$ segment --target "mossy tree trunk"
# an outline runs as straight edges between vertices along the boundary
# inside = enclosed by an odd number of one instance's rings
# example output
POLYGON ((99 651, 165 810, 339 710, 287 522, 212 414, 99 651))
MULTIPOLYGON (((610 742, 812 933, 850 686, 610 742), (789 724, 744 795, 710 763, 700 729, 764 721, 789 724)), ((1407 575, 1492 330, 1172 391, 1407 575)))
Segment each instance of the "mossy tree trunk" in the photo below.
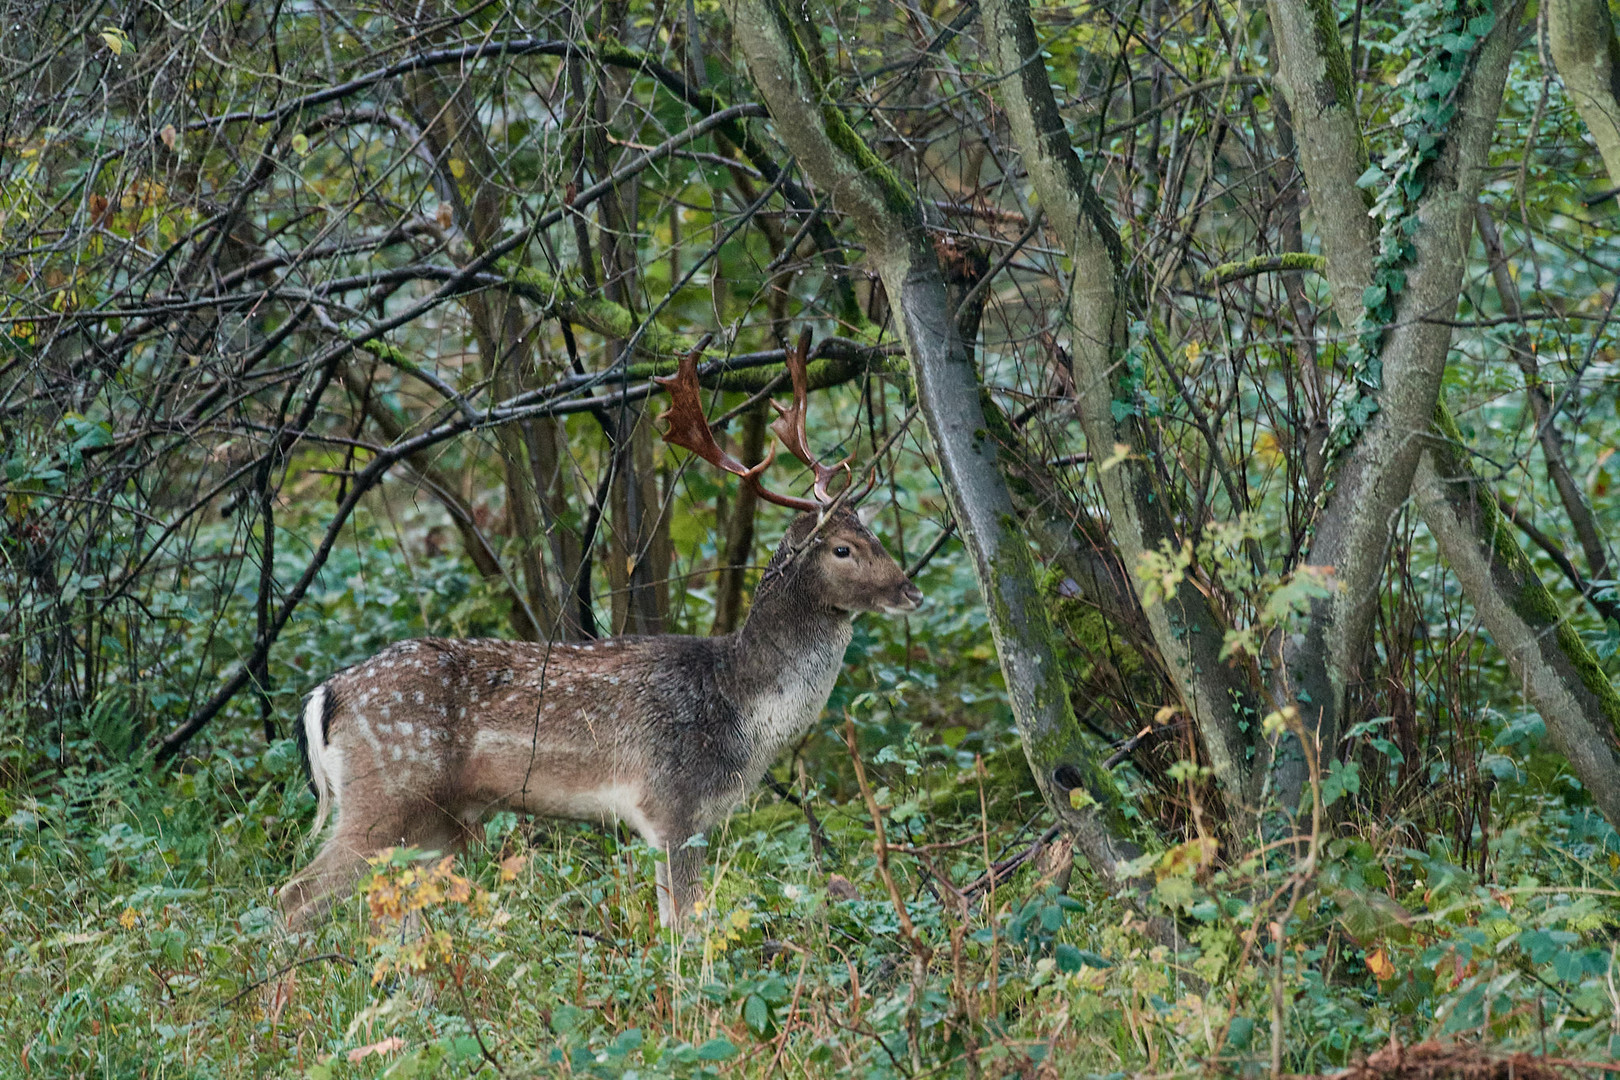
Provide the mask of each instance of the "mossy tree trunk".
MULTIPOLYGON (((1451 337, 1450 327, 1429 315, 1449 315, 1455 308, 1489 144, 1523 8, 1514 1, 1498 6, 1494 28, 1479 48, 1442 156, 1429 175, 1417 209, 1416 255, 1395 321, 1383 340, 1379 412, 1341 460, 1309 560, 1336 566, 1342 592, 1313 611, 1309 637, 1291 654, 1296 682, 1311 700, 1300 702, 1326 749, 1336 740, 1345 691, 1366 649, 1393 518, 1411 494, 1449 566, 1545 722, 1552 740, 1593 794, 1616 790, 1615 732, 1620 730, 1620 702, 1584 641, 1562 621, 1514 536, 1504 529, 1492 495, 1474 474, 1439 390, 1451 337), (1425 436, 1437 426, 1440 444, 1425 436)), ((1369 164, 1353 105, 1347 58, 1326 0, 1272 0, 1270 11, 1278 45, 1279 76, 1300 131, 1300 160, 1322 238, 1336 313, 1345 328, 1355 328, 1363 317, 1363 291, 1373 283, 1375 237, 1356 180, 1369 164)), ((1296 798, 1305 777, 1297 758, 1279 776, 1279 795, 1296 798)), ((1606 794, 1598 804, 1612 822, 1620 822, 1620 800, 1606 794)))
POLYGON ((1447 415, 1438 416, 1439 437, 1421 460, 1413 492, 1444 559, 1470 599, 1529 700, 1542 717, 1551 743, 1564 757, 1610 823, 1620 820, 1620 694, 1535 572, 1488 488, 1470 469, 1460 434, 1447 415))
MULTIPOLYGON (((1040 55, 1027 0, 984 0, 981 9, 987 50, 998 77, 995 84, 1032 185, 1048 218, 1074 264, 1068 295, 1077 414, 1095 459, 1113 462, 1097 476, 1111 521, 1111 536, 1128 571, 1134 571, 1144 554, 1177 543, 1177 536, 1151 467, 1147 441, 1133 414, 1120 415, 1115 406, 1125 369, 1126 284, 1118 233, 1072 148, 1040 55), (1117 445, 1127 448, 1123 458, 1112 452, 1117 445)), ((1224 630, 1204 594, 1189 580, 1182 580, 1164 602, 1145 609, 1154 639, 1188 716, 1196 723, 1235 834, 1247 833, 1254 819, 1256 791, 1251 786, 1249 731, 1259 729, 1255 698, 1244 674, 1220 658, 1224 630)))
POLYGON ((949 306, 945 283, 916 197, 869 149, 824 89, 792 21, 775 0, 733 0, 735 42, 784 142, 807 174, 855 226, 884 285, 910 362, 921 412, 935 448, 951 508, 989 611, 990 623, 1013 710, 1034 775, 1050 806, 1075 836, 1077 846, 1103 880, 1121 885, 1122 865, 1138 853, 1125 839, 1115 786, 1084 737, 1071 705, 1033 558, 999 467, 980 400, 981 387, 949 306))

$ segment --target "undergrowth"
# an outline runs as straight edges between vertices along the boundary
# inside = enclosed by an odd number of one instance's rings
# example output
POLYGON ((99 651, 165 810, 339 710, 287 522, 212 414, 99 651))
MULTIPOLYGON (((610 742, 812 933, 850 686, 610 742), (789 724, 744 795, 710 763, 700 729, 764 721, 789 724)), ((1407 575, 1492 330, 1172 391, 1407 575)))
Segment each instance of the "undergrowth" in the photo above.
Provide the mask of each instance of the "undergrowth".
POLYGON ((1240 1074, 1268 1069, 1274 1039, 1289 1070, 1320 1071, 1389 1042, 1443 1035, 1599 1059, 1620 1052, 1612 934, 1620 895, 1620 842, 1598 817, 1559 798, 1504 786, 1486 874, 1457 864, 1439 839, 1415 847, 1402 829, 1362 830, 1328 840, 1298 904, 1283 918, 1297 865, 1292 855, 1216 870, 1193 844, 1152 855, 1157 914, 1174 913, 1180 940, 1155 944, 1140 916, 1102 890, 1053 843, 991 885, 986 871, 1039 838, 1043 821, 1013 752, 963 767, 925 749, 871 768, 888 829, 890 870, 916 936, 909 944, 874 855, 872 826, 858 798, 835 802, 815 785, 796 784, 802 807, 764 794, 711 840, 711 898, 692 934, 660 932, 651 885, 653 852, 615 832, 497 817, 486 825, 484 848, 456 865, 393 851, 328 926, 297 940, 280 930, 269 896, 294 860, 311 807, 289 742, 236 756, 219 749, 166 779, 133 767, 5 795, 0 903, 7 988, 0 1005, 7 1071, 19 1076, 156 1077, 517 1075, 672 1076, 799 1074, 835 1076, 1192 1074, 1211 1067, 1240 1074))
MULTIPOLYGON (((1620 911, 1620 841, 1540 741, 1535 717, 1484 713, 1493 804, 1469 837, 1440 837, 1418 819, 1372 819, 1359 794, 1404 765, 1378 720, 1351 731, 1360 748, 1333 763, 1317 785, 1330 823, 1315 837, 1220 849, 1204 839, 1148 850, 1140 868, 1156 884, 1144 907, 1107 894, 1053 831, 1017 744, 965 566, 946 556, 922 583, 937 604, 904 626, 863 621, 823 724, 708 844, 709 896, 694 931, 680 936, 657 928, 652 852, 625 832, 499 815, 485 824, 483 846, 458 861, 390 851, 328 925, 294 939, 279 926, 272 892, 311 851, 306 833, 314 808, 292 741, 260 736, 258 701, 245 700, 170 770, 132 752, 141 732, 184 714, 186 673, 228 662, 251 627, 178 629, 170 670, 87 717, 49 718, 7 711, 0 745, 0 1075, 55 1078, 549 1076, 1108 1076, 1321 1072, 1388 1044, 1441 1036, 1594 1060, 1620 1054, 1615 929, 1620 911), (879 810, 887 846, 879 860, 871 805, 879 810), (857 770, 844 740, 846 717, 865 769, 857 770)), ((499 619, 488 594, 445 559, 404 563, 361 530, 292 627, 270 704, 285 719, 311 681, 383 643, 431 627, 478 635, 499 619)), ((1147 790, 1128 762, 1114 772, 1126 793, 1147 790)), ((693 589, 683 601, 702 616, 704 596, 693 589)), ((1196 800, 1196 769, 1186 768, 1186 798, 1196 800)), ((1433 764, 1425 792, 1446 789, 1433 764)))

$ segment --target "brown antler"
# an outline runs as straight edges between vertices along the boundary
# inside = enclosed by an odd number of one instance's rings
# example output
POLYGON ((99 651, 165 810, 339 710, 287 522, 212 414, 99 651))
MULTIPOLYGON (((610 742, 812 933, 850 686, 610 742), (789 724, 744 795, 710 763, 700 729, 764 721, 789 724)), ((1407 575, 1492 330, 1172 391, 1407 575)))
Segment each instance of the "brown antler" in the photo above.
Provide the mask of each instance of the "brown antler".
POLYGON ((815 476, 814 491, 817 502, 824 507, 834 499, 826 484, 841 470, 848 472, 849 457, 831 466, 820 463, 809 450, 805 431, 808 387, 807 365, 812 336, 811 328, 805 327, 801 332, 796 346, 785 350, 787 368, 792 382, 793 404, 785 407, 773 399, 771 403, 779 415, 770 427, 791 453, 812 470, 815 476))
MULTIPOLYGON (((669 422, 663 437, 669 443, 689 450, 715 466, 740 477, 759 498, 786 507, 803 511, 814 511, 822 508, 823 503, 779 494, 766 489, 760 481, 760 476, 775 458, 775 446, 770 447, 764 460, 752 468, 747 467, 720 448, 706 419, 696 372, 696 361, 712 336, 706 335, 695 348, 681 357, 675 375, 656 377, 652 380, 669 392, 670 407, 661 418, 669 422)), ((802 382, 802 372, 795 383, 802 382)))

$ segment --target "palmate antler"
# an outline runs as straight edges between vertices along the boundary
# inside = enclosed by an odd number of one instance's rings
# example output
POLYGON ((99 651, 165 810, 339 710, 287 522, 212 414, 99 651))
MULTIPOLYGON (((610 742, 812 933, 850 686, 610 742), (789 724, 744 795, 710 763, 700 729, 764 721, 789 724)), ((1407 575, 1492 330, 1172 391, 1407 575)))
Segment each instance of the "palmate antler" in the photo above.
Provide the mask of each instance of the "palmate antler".
POLYGON ((681 357, 675 375, 656 377, 652 380, 669 392, 670 408, 660 417, 669 423, 662 437, 669 443, 687 449, 722 470, 737 476, 762 500, 801 511, 823 510, 837 497, 828 491, 827 484, 839 470, 848 471, 849 458, 828 467, 810 453, 805 431, 806 403, 808 389, 807 366, 812 332, 806 327, 801 333, 796 346, 785 350, 786 364, 793 387, 793 403, 789 407, 771 401, 779 415, 771 427, 790 452, 814 472, 814 501, 769 491, 759 479, 775 458, 775 445, 769 447, 765 459, 750 469, 718 447, 704 412, 696 369, 697 359, 710 339, 708 335, 691 351, 681 357))
POLYGON ((826 505, 834 499, 827 489, 828 483, 841 469, 848 473, 850 457, 830 466, 820 463, 809 450, 805 432, 808 386, 807 365, 812 337, 812 330, 805 326, 801 331, 796 347, 785 349, 786 366, 791 378, 793 397, 793 405, 785 407, 773 399, 770 403, 779 415, 770 428, 793 455, 813 471, 815 478, 813 492, 819 504, 826 505))

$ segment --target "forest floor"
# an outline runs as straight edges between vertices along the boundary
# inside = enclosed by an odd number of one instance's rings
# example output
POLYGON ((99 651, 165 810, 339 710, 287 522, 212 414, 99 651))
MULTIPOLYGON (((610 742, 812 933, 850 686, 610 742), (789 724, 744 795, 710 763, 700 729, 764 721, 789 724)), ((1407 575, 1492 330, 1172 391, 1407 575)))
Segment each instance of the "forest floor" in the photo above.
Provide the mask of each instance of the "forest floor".
POLYGON ((1505 800, 1485 881, 1434 838, 1421 850, 1365 828, 1330 841, 1308 880, 1290 860, 1213 867, 1182 848, 1150 856, 1159 884, 1154 900, 1186 936, 1170 947, 1151 942, 1142 919, 1070 864, 1062 840, 1041 844, 1045 820, 1015 748, 965 763, 937 754, 873 765, 890 835, 893 894, 874 853, 872 823, 860 801, 808 796, 800 807, 766 791, 709 844, 711 901, 691 935, 658 930, 650 850, 611 831, 498 816, 486 825, 484 848, 452 864, 393 853, 325 927, 291 938, 279 925, 271 891, 309 851, 304 833, 312 806, 288 740, 256 754, 215 749, 167 776, 131 767, 86 777, 69 770, 0 791, 0 923, 5 929, 0 1073, 28 1077, 486 1076, 1255 1076, 1329 1073, 1355 1063, 1352 1078, 1599 1076, 1620 1048, 1615 939, 1620 853, 1613 831, 1585 809, 1521 792, 1505 800), (902 929, 897 894, 916 935, 902 929))

